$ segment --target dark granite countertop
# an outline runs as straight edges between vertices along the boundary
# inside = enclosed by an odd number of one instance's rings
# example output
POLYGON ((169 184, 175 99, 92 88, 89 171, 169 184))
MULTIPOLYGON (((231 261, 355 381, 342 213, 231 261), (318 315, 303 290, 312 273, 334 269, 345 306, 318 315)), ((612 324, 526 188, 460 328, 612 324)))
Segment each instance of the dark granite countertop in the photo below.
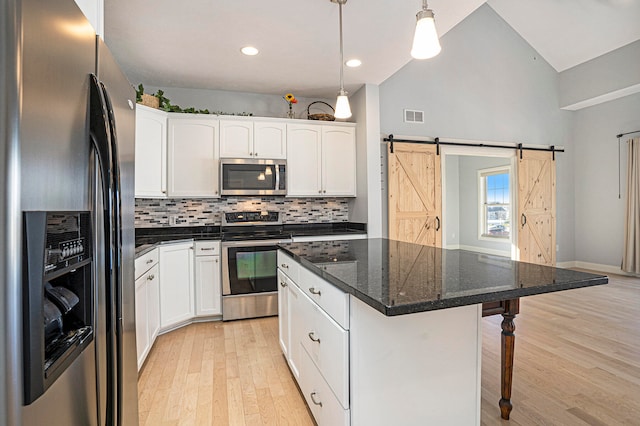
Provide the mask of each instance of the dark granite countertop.
POLYGON ((323 242, 305 242, 280 244, 281 248, 308 269, 342 290, 351 294, 387 316, 399 315, 509 299, 588 286, 606 284, 609 279, 605 276, 515 261, 505 257, 483 254, 462 250, 449 250, 384 239, 366 239, 323 242))
MULTIPOLYGON (((145 228, 136 228, 135 233, 135 257, 141 256, 151 250, 159 244, 168 243, 175 243, 185 241, 218 240, 223 239, 223 231, 221 227, 213 225, 211 226, 191 226, 169 227, 145 228)), ((313 236, 336 235, 359 234, 366 235, 366 225, 361 223, 345 222, 337 222, 335 223, 324 223, 290 224, 279 225, 284 233, 289 235, 289 237, 300 236, 313 236)))

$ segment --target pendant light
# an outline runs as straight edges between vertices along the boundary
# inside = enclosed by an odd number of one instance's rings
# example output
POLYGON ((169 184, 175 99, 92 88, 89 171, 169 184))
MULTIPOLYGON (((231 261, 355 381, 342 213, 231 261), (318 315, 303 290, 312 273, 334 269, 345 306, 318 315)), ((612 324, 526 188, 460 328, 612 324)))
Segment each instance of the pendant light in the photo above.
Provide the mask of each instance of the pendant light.
POLYGON ((430 9, 428 9, 427 0, 423 0, 423 5, 421 10, 416 15, 417 21, 411 54, 414 59, 426 59, 431 58, 439 54, 441 49, 435 25, 434 12, 430 9))
POLYGON ((348 94, 344 89, 343 75, 344 71, 343 39, 342 8, 347 0, 329 0, 333 3, 338 3, 339 7, 340 38, 340 90, 338 93, 334 115, 336 118, 345 119, 350 118, 352 114, 350 108, 349 101, 347 96, 348 94))

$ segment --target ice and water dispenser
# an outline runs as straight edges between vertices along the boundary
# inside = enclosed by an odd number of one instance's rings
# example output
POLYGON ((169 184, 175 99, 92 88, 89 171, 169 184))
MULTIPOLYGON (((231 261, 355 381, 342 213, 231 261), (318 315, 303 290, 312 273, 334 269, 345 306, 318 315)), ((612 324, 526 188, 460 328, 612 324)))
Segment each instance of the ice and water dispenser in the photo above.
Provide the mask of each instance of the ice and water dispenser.
POLYGON ((24 212, 23 255, 23 335, 24 365, 24 404, 28 405, 37 399, 68 367, 90 343, 94 336, 94 292, 92 266, 92 232, 90 212, 37 212, 24 212))

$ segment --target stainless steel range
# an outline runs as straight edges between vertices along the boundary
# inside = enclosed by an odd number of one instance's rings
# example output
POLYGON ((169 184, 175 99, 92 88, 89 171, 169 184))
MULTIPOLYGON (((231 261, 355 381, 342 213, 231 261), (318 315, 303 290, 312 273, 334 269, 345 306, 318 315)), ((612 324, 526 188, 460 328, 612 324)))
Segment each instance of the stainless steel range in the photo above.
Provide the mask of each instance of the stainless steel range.
POLYGON ((222 257, 223 321, 277 315, 277 243, 291 242, 291 235, 283 232, 283 227, 278 212, 241 212, 225 213, 222 222, 222 257))

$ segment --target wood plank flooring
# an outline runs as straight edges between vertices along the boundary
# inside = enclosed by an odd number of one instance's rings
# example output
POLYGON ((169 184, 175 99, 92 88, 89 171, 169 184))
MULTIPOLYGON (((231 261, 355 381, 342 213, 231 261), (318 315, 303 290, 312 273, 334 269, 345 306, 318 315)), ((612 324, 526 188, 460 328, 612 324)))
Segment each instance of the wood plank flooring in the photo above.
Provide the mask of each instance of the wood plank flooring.
MULTIPOLYGON (((483 319, 482 400, 482 425, 640 425, 640 279, 611 276, 609 285, 529 297, 521 299, 521 312, 516 318, 516 340, 514 382, 512 400, 514 406, 510 421, 501 420, 497 402, 500 397, 500 315, 483 319)), ((221 323, 217 322, 194 324, 159 337, 139 377, 139 397, 140 425, 312 425, 313 421, 283 358, 278 343, 277 317, 221 323)))

